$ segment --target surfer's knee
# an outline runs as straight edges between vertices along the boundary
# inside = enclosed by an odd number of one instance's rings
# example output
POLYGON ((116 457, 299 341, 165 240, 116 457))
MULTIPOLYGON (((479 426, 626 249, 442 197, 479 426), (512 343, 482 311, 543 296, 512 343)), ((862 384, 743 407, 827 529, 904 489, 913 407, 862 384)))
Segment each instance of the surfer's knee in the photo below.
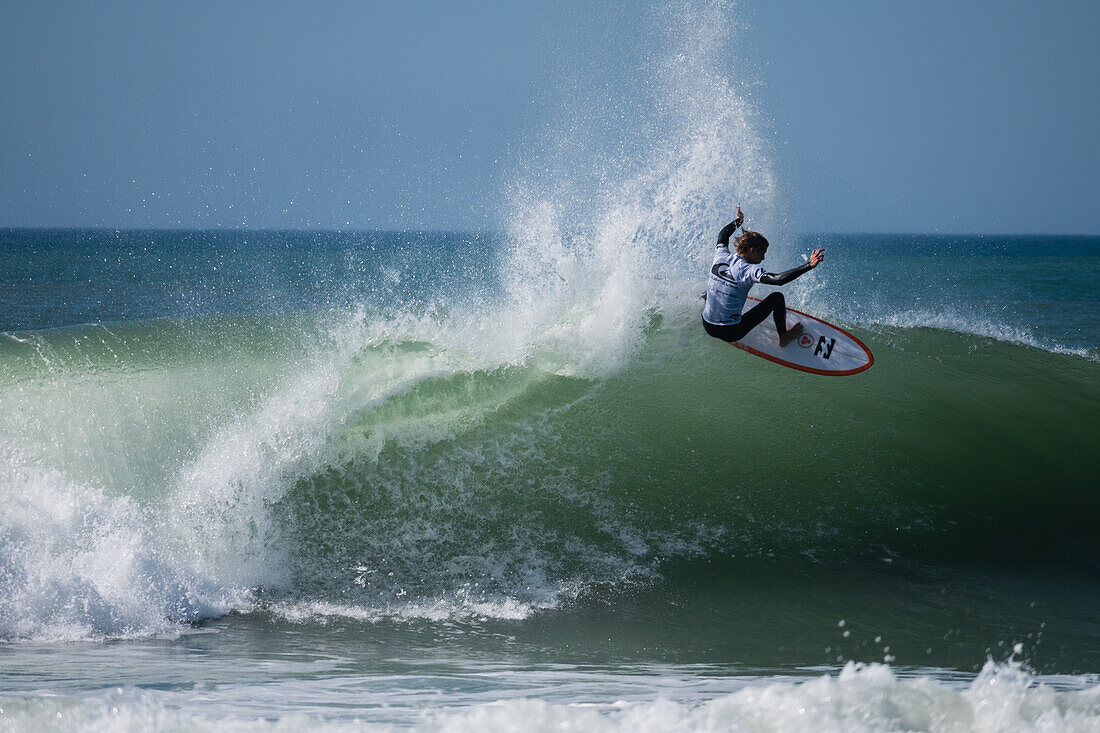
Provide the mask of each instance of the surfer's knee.
POLYGON ((765 297, 763 302, 778 305, 784 305, 785 301, 782 292, 774 291, 765 297))

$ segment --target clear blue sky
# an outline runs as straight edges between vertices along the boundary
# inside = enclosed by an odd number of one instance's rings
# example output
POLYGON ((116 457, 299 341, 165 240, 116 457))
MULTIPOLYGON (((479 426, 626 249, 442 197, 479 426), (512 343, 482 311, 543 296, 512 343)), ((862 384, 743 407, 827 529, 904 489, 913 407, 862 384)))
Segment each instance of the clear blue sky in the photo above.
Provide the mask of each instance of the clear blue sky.
MULTIPOLYGON (((555 112, 579 86, 612 90, 663 46, 660 9, 677 3, 353 2, 76 2, 7 0, 0 13, 0 226, 339 228, 498 228, 511 174, 533 138, 555 124, 555 112)), ((1100 233, 1100 2, 1090 1, 1015 2, 1011 0, 954 2, 740 0, 724 9, 737 33, 736 52, 719 72, 751 85, 775 158, 787 218, 797 230, 1100 233)), ((616 134, 630 135, 630 117, 603 131, 600 144, 614 146, 616 134)))

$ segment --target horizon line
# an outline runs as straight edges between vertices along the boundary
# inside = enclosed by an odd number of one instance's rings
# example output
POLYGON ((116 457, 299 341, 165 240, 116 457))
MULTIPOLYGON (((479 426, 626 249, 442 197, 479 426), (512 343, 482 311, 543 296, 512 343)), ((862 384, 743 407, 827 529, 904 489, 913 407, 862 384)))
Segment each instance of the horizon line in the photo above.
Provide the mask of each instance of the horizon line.
MULTIPOLYGON (((346 229, 328 228, 241 227, 139 227, 85 226, 0 226, 0 231, 79 231, 125 233, 148 232, 229 232, 252 233, 314 233, 337 234, 437 234, 502 235, 503 230, 483 228, 460 229, 443 227, 346 229)), ((1048 238, 1065 237, 1100 238, 1100 233, 1064 232, 1033 232, 921 231, 854 230, 850 231, 795 231, 794 236, 919 236, 954 237, 1044 237, 1048 238)))

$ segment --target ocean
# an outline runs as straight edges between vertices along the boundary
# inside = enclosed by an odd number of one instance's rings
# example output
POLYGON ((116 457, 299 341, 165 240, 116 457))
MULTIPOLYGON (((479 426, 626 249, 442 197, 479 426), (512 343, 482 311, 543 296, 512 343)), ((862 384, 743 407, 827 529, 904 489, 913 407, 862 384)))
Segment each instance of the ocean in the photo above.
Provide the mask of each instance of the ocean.
POLYGON ((711 340, 700 328, 701 293, 724 211, 708 200, 682 208, 692 216, 646 219, 630 206, 576 228, 552 206, 521 206, 516 225, 502 232, 413 232, 0 230, 0 727, 6 730, 765 730, 1100 731, 1100 513, 1095 464, 1100 422, 1100 237, 784 234, 779 226, 764 266, 785 270, 813 247, 826 246, 826 263, 783 289, 791 306, 846 327, 875 353, 871 370, 835 379, 792 371, 711 340))

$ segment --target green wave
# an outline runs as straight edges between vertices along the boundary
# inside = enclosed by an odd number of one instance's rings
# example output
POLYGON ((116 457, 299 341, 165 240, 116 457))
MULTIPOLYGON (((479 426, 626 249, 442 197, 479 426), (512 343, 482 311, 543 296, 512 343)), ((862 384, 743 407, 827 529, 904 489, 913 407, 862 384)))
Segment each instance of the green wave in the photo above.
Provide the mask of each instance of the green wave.
POLYGON ((335 315, 227 318, 6 335, 0 345, 7 369, 0 398, 17 418, 8 436, 35 459, 112 493, 129 495, 157 510, 191 485, 179 479, 205 450, 241 432, 254 441, 277 443, 278 466, 264 468, 262 456, 224 480, 250 482, 240 471, 274 471, 261 481, 287 481, 285 489, 262 489, 283 550, 293 558, 290 588, 328 593, 357 579, 353 592, 448 594, 472 582, 483 595, 648 577, 672 558, 783 558, 845 561, 896 556, 939 562, 955 558, 1006 558, 1037 554, 1095 566, 1098 509, 1090 445, 1100 431, 1100 365, 1089 359, 940 330, 882 327, 854 332, 875 352, 875 367, 857 376, 831 379, 795 372, 724 346, 688 324, 653 321, 644 346, 625 367, 604 376, 574 377, 538 355, 512 365, 476 364, 426 340, 355 334, 348 361, 333 363, 335 315), (282 398, 292 410, 297 381, 323 365, 339 370, 319 396, 327 412, 304 427, 266 430, 262 415, 282 398))
MULTIPOLYGON (((369 523, 378 515, 427 518, 467 506, 490 540, 529 516, 549 534, 574 535, 611 553, 656 536, 698 543, 700 536, 723 551, 845 552, 865 546, 982 551, 982 546, 1058 550, 1095 542, 1091 528, 1100 508, 1093 486, 1092 442, 1100 432, 1100 364, 1088 359, 931 328, 854 330, 874 351, 877 363, 868 373, 834 380, 795 372, 724 346, 685 324, 656 325, 628 367, 602 378, 561 376, 534 357, 525 364, 469 369, 425 341, 370 339, 359 345, 339 382, 339 417, 329 426, 319 474, 298 476, 288 516, 313 528, 348 521, 323 510, 338 498, 369 523), (383 374, 398 387, 375 394, 383 374)), ((331 319, 308 316, 230 318, 10 334, 1 340, 6 398, 23 412, 34 412, 35 389, 43 403, 41 431, 90 430, 79 414, 94 413, 99 422, 69 466, 108 448, 128 452, 198 450, 216 426, 241 419, 332 346, 331 319), (127 410, 168 426, 143 437, 127 433, 127 410)))
POLYGON ((0 336, 2 490, 9 498, 0 551, 13 604, 4 634, 33 636, 73 622, 114 634, 167 614, 168 621, 224 612, 251 597, 274 611, 379 616, 537 618, 528 629, 570 644, 579 622, 596 650, 610 613, 673 647, 721 643, 731 626, 756 625, 761 641, 741 644, 759 659, 776 656, 759 645, 788 637, 797 662, 832 662, 837 648, 859 659, 860 647, 836 637, 836 619, 860 615, 867 631, 860 645, 889 629, 894 647, 923 655, 927 633, 907 630, 938 614, 956 617, 966 642, 942 661, 969 663, 988 643, 1060 618, 1061 652, 1048 662, 1063 670, 1091 656, 1076 649, 1092 638, 1077 621, 1091 604, 1099 554, 1091 443, 1100 432, 1100 364, 1091 359, 949 331, 881 326, 852 329, 875 353, 875 367, 852 377, 826 378, 789 370, 707 338, 695 323, 654 317, 626 365, 578 375, 562 355, 538 348, 509 364, 431 334, 430 320, 399 329, 391 319, 331 313, 82 327, 0 336), (42 525, 36 507, 72 501, 85 522, 42 525), (115 535, 128 537, 147 565, 108 564, 115 535), (109 619, 79 611, 90 597, 109 619), (124 602, 89 588, 125 590, 124 602), (74 561, 99 557, 70 578, 74 561), (1012 622, 990 632, 987 616, 1012 622), (27 544, 41 533, 51 546, 27 544))
POLYGON ((310 560, 302 574, 314 573, 316 558, 329 553, 333 568, 378 559, 403 582, 424 577, 424 593, 438 580, 428 568, 458 556, 455 576, 492 583, 495 562, 501 587, 525 583, 533 575, 605 579, 647 573, 672 557, 786 557, 844 561, 862 557, 907 556, 933 561, 962 557, 1007 559, 1037 552, 1093 564, 1084 548, 1096 548, 1093 528, 1100 506, 1092 487, 1090 443, 1100 432, 1100 366, 1087 359, 943 331, 881 328, 855 331, 876 353, 876 367, 854 378, 828 379, 786 370, 688 331, 660 329, 627 369, 599 381, 560 376, 528 366, 446 374, 424 380, 346 422, 333 438, 339 458, 326 472, 300 480, 285 509, 310 560))

